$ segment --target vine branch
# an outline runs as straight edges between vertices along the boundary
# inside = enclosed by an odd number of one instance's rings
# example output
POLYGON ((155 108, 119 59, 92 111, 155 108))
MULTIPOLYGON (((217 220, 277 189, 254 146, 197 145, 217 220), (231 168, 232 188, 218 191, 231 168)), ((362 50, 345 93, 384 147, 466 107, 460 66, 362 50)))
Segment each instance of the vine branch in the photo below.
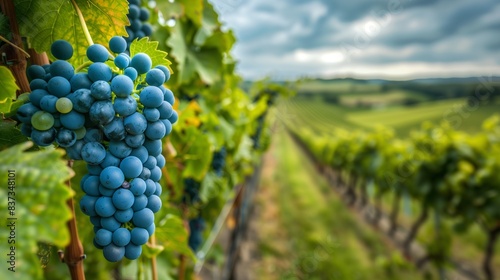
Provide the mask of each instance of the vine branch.
POLYGON ((26 75, 26 70, 27 62, 23 52, 19 51, 23 49, 23 43, 22 38, 19 32, 19 28, 15 12, 15 7, 13 1, 7 0, 1 0, 0 4, 3 12, 8 19, 11 31, 13 42, 9 42, 9 45, 13 46, 12 45, 16 46, 8 55, 13 56, 15 63, 9 66, 11 71, 13 74, 21 90, 17 92, 18 97, 22 93, 26 92, 30 92, 30 88, 27 76, 26 75))
POLYGON ((23 49, 19 47, 13 43, 8 40, 4 37, 0 35, 0 40, 5 42, 6 43, 10 45, 16 49, 22 52, 25 56, 25 57, 30 58, 30 55, 23 49))

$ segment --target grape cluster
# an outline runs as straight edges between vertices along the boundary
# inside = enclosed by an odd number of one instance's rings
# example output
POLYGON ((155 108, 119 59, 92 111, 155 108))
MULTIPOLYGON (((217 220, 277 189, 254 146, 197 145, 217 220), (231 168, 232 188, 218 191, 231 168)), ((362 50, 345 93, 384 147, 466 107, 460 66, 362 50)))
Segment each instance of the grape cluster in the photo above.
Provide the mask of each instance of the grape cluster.
POLYGON ((55 142, 58 146, 65 148, 69 157, 76 160, 85 160, 89 172, 81 180, 81 187, 85 194, 80 201, 81 211, 89 216, 95 232, 94 245, 103 250, 104 258, 115 263, 123 258, 136 259, 142 252, 142 246, 155 231, 154 214, 163 206, 160 197, 163 189, 159 183, 165 161, 162 153, 162 138, 169 134, 178 117, 172 106, 175 100, 172 92, 162 85, 170 78, 170 71, 164 66, 152 67, 152 61, 147 54, 139 53, 130 58, 125 52, 127 43, 123 37, 115 36, 109 42, 109 49, 116 54, 113 62, 108 61, 110 56, 107 48, 96 43, 87 49, 87 57, 92 62, 85 73, 76 73, 72 65, 66 61, 72 57, 73 49, 68 42, 61 40, 54 42, 51 49, 53 56, 58 59, 49 65, 41 66, 34 65, 29 67, 30 88, 29 101, 18 109, 17 118, 22 122, 21 131, 39 146, 49 146, 55 142), (116 66, 111 69, 106 62, 116 66))
POLYGON ((189 221, 190 234, 188 240, 188 244, 191 249, 196 252, 203 242, 203 230, 205 229, 206 225, 204 220, 202 217, 198 217, 190 220, 189 221))
POLYGON ((131 43, 135 38, 140 39, 147 36, 149 36, 153 33, 152 25, 147 22, 150 17, 150 13, 148 9, 144 7, 141 7, 141 0, 129 0, 129 9, 128 18, 130 22, 130 26, 126 27, 126 32, 127 30, 128 37, 123 37, 127 40, 128 46, 127 48, 128 50, 131 43))
POLYGON ((213 154, 212 167, 215 172, 218 176, 222 176, 223 172, 223 169, 225 165, 225 160, 227 152, 226 151, 225 147, 222 147, 221 149, 213 154))
POLYGON ((183 202, 187 204, 195 204, 201 201, 201 199, 199 193, 201 185, 201 183, 192 178, 188 178, 184 179, 184 191, 183 202))

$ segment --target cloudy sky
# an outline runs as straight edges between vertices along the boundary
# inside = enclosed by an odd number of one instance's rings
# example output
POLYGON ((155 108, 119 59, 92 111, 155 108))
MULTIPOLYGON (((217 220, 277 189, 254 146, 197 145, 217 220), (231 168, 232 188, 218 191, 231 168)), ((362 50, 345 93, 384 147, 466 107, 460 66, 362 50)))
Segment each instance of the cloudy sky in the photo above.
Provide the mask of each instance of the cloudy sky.
POLYGON ((269 76, 279 79, 290 79, 306 76, 338 77, 349 76, 372 78, 390 78, 401 79, 421 77, 437 77, 487 75, 500 75, 500 1, 495 0, 281 0, 211 0, 227 26, 234 30, 239 40, 233 53, 240 62, 238 71, 247 78, 258 78, 269 76))

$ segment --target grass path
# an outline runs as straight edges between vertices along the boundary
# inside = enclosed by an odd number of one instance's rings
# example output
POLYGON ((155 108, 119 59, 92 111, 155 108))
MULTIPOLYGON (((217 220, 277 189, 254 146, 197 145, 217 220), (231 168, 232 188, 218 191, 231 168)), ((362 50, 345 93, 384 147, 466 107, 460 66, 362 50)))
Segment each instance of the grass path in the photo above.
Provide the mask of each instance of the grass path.
POLYGON ((357 219, 343 204, 285 132, 279 132, 276 136, 270 152, 266 155, 260 188, 256 200, 256 210, 250 230, 255 235, 252 239, 253 247, 240 265, 251 270, 254 276, 240 279, 340 279, 344 280, 373 279, 422 279, 420 274, 404 261, 398 253, 391 251, 377 233, 357 219))

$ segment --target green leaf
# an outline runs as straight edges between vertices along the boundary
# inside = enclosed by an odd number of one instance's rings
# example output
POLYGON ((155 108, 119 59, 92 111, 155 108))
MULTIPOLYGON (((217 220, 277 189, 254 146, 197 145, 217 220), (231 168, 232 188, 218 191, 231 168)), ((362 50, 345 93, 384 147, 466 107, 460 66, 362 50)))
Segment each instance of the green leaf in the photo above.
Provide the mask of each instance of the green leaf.
POLYGON ((0 122, 0 150, 3 150, 14 145, 24 142, 27 140, 26 136, 22 135, 19 129, 16 128, 16 121, 3 120, 1 121, 0 122))
POLYGON ((199 129, 191 126, 186 129, 186 138, 183 139, 182 142, 187 144, 185 152, 183 155, 185 158, 185 168, 183 171, 183 177, 186 178, 192 177, 193 178, 201 181, 210 167, 210 165, 212 158, 211 144, 207 135, 202 133, 199 129))
POLYGON ((178 74, 177 76, 178 84, 189 84, 197 73, 203 82, 211 84, 219 79, 219 73, 221 72, 223 55, 217 48, 199 47, 187 47, 192 45, 192 43, 186 41, 186 40, 190 25, 179 21, 173 28, 171 35, 166 44, 172 48, 171 54, 177 62, 178 74))
POLYGON ((10 246, 15 246, 17 263, 15 273, 11 273, 6 269, 2 269, 0 273, 0 279, 41 279, 42 269, 36 253, 38 249, 37 242, 42 241, 61 247, 67 246, 69 239, 69 233, 66 227, 66 223, 72 215, 65 202, 72 197, 73 193, 64 183, 73 175, 72 169, 68 168, 62 157, 64 153, 62 150, 47 150, 31 152, 25 151, 33 145, 30 141, 0 152, 0 181, 4 187, 0 188, 0 198, 3 202, 0 206, 0 219, 8 223, 8 218, 15 217, 15 243, 10 244, 6 243, 10 235, 10 230, 0 230, 0 239, 6 241, 0 243, 0 250, 5 254, 11 250, 10 246), (7 202, 12 200, 7 197, 15 197, 15 212, 11 215, 7 202), (15 188, 9 189, 9 178, 15 182, 15 188), (15 173, 7 173, 12 169, 15 173))
POLYGON ((199 46, 203 45, 205 41, 208 37, 212 36, 213 32, 221 26, 221 25, 218 19, 218 16, 212 5, 208 1, 204 0, 204 7, 203 12, 202 23, 195 36, 194 44, 199 46))
POLYGON ((202 24, 203 6, 203 0, 178 0, 172 3, 169 1, 157 1, 157 8, 162 12, 163 16, 167 19, 173 18, 178 19, 182 17, 187 17, 197 25, 199 26, 202 24))
POLYGON ((170 252, 174 251, 185 255, 193 259, 194 261, 195 257, 192 251, 188 246, 188 233, 185 227, 181 218, 175 215, 167 214, 164 218, 160 220, 156 228, 155 232, 156 238, 156 242, 159 246, 163 246, 166 252, 170 252))
POLYGON ((89 45, 84 34, 82 26, 75 8, 72 2, 80 9, 94 43, 102 44, 107 47, 111 37, 118 35, 123 36, 127 36, 125 26, 129 25, 129 21, 127 17, 128 11, 128 2, 125 0, 111 0, 107 1, 89 0, 16 0, 15 2, 17 15, 21 34, 27 36, 30 46, 38 52, 46 52, 50 55, 50 49, 51 45, 55 40, 62 39, 66 40, 71 43, 74 49, 74 54, 71 61, 74 65, 82 63, 86 58, 86 50, 89 45))
POLYGON ((168 53, 157 49, 159 43, 155 41, 149 41, 149 37, 145 37, 139 40, 135 39, 131 44, 130 49, 130 56, 132 57, 138 53, 145 53, 151 58, 153 67, 160 65, 168 66, 172 63, 166 58, 167 54, 168 53))
POLYGON ((226 181, 223 176, 222 178, 214 172, 208 172, 204 178, 202 182, 202 183, 200 191, 200 197, 202 201, 206 202, 215 197, 220 196, 223 192, 226 185, 226 181))
POLYGON ((11 108, 12 102, 16 97, 16 91, 20 89, 16 83, 15 78, 12 73, 8 68, 4 66, 0 66, 0 113, 6 113, 10 112, 11 108))

